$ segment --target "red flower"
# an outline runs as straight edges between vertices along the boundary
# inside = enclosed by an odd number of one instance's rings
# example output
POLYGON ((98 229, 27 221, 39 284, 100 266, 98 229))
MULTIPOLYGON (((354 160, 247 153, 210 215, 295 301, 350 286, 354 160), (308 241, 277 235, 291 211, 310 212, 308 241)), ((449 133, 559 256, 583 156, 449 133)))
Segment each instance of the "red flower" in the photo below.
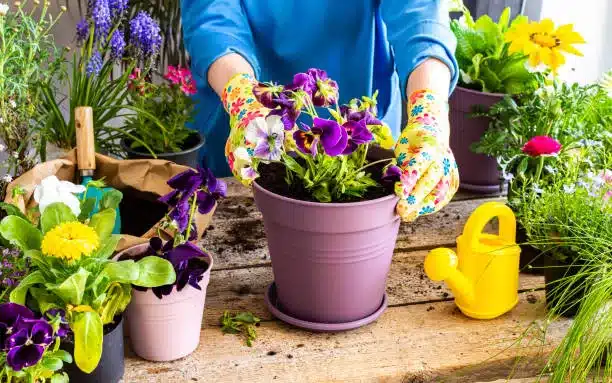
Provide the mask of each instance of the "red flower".
POLYGON ((545 156, 549 156, 557 154, 561 150, 562 146, 556 139, 546 136, 535 136, 524 145, 522 149, 523 153, 533 157, 545 156))

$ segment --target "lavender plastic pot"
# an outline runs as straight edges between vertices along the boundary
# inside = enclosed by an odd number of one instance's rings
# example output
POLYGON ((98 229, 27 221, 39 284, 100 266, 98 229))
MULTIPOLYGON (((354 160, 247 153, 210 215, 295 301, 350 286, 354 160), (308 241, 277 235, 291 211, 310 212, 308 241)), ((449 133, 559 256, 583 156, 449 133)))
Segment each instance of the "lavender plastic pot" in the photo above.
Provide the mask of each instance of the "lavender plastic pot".
POLYGON ((395 213, 397 198, 392 195, 378 199, 355 203, 319 203, 294 200, 273 193, 254 183, 254 195, 257 206, 262 213, 272 264, 278 299, 283 312, 302 320, 320 323, 343 323, 355 321, 373 314, 381 307, 385 290, 387 276, 390 266, 401 219, 395 213))
MULTIPOLYGON (((169 361, 178 359, 190 354, 198 347, 199 343, 207 288, 213 263, 213 258, 209 256, 206 260, 209 266, 200 283, 201 291, 187 285, 181 292, 173 290, 171 294, 159 299, 149 290, 145 292, 132 290, 132 299, 126 312, 130 341, 133 351, 142 358, 153 361, 169 361)), ((142 244, 130 248, 119 254, 137 255, 145 250, 149 244, 142 244)))
POLYGON ((470 115, 474 112, 474 108, 477 104, 486 109, 503 99, 504 95, 471 90, 461 87, 457 87, 449 99, 450 113, 450 123, 451 127, 450 144, 459 168, 460 178, 460 188, 481 193, 493 193, 500 192, 500 181, 501 175, 495 158, 481 154, 474 153, 470 148, 472 144, 478 142, 488 128, 490 120, 484 117, 474 118, 470 115))

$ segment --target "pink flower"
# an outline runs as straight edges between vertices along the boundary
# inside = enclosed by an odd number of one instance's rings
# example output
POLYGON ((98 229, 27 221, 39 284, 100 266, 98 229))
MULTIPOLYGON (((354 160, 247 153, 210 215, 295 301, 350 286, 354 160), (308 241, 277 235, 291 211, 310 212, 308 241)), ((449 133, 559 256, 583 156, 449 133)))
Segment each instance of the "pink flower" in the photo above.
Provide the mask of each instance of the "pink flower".
POLYGON ((523 153, 533 157, 546 156, 551 156, 556 154, 560 151, 562 147, 560 143, 556 139, 546 136, 535 136, 524 145, 522 149, 523 153))
POLYGON ((192 81, 191 81, 187 83, 183 83, 181 86, 181 90, 187 95, 194 95, 197 93, 197 89, 195 85, 192 81))
POLYGON ((612 170, 608 169, 607 169, 602 172, 601 176, 606 183, 612 185, 612 170))
POLYGON ((180 73, 180 69, 173 66, 169 65, 167 69, 167 74, 163 77, 173 84, 181 84, 182 80, 181 74, 180 73))

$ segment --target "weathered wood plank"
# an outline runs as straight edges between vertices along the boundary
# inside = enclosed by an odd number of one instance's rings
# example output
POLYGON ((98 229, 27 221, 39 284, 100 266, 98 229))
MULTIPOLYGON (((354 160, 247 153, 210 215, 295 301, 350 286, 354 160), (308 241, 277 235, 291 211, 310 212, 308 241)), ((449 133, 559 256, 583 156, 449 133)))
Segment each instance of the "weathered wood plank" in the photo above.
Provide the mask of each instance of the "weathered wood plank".
MULTIPOLYGON (((249 190, 235 181, 228 181, 228 197, 219 204, 212 222, 202 243, 207 250, 215 257, 214 269, 236 268, 269 264, 269 256, 263 223, 249 190)), ((459 235, 467 219, 473 210, 485 201, 494 200, 504 201, 502 198, 488 198, 486 199, 466 200, 453 202, 436 214, 419 218, 414 223, 402 224, 398 236, 396 249, 403 251, 453 245, 455 236, 459 235)))
POLYGON ((555 322, 549 327, 544 341, 542 332, 533 330, 519 346, 513 344, 534 321, 544 317, 543 297, 541 291, 528 298, 524 293, 518 306, 511 312, 499 318, 488 321, 471 320, 459 313, 452 302, 437 302, 430 305, 414 305, 391 307, 375 323, 353 331, 334 334, 318 334, 299 330, 277 321, 265 322, 258 329, 258 338, 252 348, 246 347, 238 336, 222 335, 218 327, 207 327, 202 331, 200 347, 190 356, 171 363, 150 363, 128 354, 124 381, 144 383, 155 382, 295 382, 421 382, 440 381, 471 382, 505 378, 516 366, 517 378, 535 376, 542 367, 540 355, 549 351, 552 345, 556 344, 567 327, 568 321, 555 322), (519 355, 526 357, 527 363, 517 365, 513 363, 519 355), (482 376, 482 371, 487 371, 486 379, 473 379, 482 376))
MULTIPOLYGON (((218 326, 219 319, 225 310, 235 311, 249 311, 265 320, 273 319, 265 306, 264 293, 267 287, 273 280, 273 275, 271 266, 256 267, 213 271, 207 294, 205 317, 205 323, 209 326, 218 326)), ((442 283, 437 283, 428 279, 423 270, 423 263, 428 251, 417 251, 408 253, 399 253, 395 254, 387 281, 387 291, 390 306, 433 302, 453 299, 451 291, 442 283)), ((520 287, 521 291, 543 288, 544 284, 544 277, 528 274, 520 274, 520 287)))

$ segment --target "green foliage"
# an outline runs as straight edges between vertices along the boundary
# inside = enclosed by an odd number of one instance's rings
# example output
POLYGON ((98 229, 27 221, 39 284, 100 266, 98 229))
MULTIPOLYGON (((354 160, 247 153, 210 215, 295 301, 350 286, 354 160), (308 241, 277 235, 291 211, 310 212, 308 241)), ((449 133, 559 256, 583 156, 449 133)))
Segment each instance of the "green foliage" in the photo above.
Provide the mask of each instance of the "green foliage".
POLYGON ((12 215, 4 218, 0 223, 0 235, 7 240, 13 245, 24 251, 35 249, 40 249, 42 238, 42 233, 28 221, 18 216, 12 215))
POLYGON ((527 59, 525 55, 519 53, 509 54, 508 50, 509 44, 505 41, 504 34, 511 27, 526 20, 526 16, 519 16, 510 23, 510 8, 505 8, 496 24, 488 15, 483 15, 474 22, 467 8, 463 7, 464 18, 451 21, 451 29, 457 38, 457 46, 455 54, 461 72, 460 79, 460 86, 485 92, 502 93, 513 95, 531 91, 536 87, 536 76, 528 71, 525 66, 527 59))
POLYGON ((125 131, 138 140, 129 140, 132 148, 142 152, 145 144, 156 153, 166 153, 179 152, 188 148, 184 147, 185 142, 194 132, 185 125, 192 121, 195 113, 195 102, 181 90, 180 85, 171 83, 167 81, 161 84, 155 84, 147 82, 142 79, 135 79, 139 81, 138 85, 133 85, 130 94, 130 102, 139 111, 127 117, 124 124, 125 131))
POLYGON ((37 153, 32 148, 31 144, 38 139, 31 125, 44 122, 44 116, 38 115, 36 107, 42 98, 41 84, 47 84, 52 77, 61 76, 61 52, 56 48, 52 31, 62 12, 58 16, 49 13, 49 2, 33 2, 24 1, 17 6, 11 5, 6 15, 0 16, 0 140, 8 154, 6 162, 2 164, 8 175, 18 176, 35 165, 37 153))
POLYGON ((101 357, 102 352, 103 330, 103 322, 98 314, 89 310, 84 312, 74 312, 70 321, 71 328, 74 333, 74 356, 77 366, 83 371, 90 374, 97 366, 101 357))
POLYGON ((47 348, 40 362, 33 366, 25 368, 20 371, 13 371, 8 365, 0 366, 0 382, 14 383, 31 382, 69 383, 67 374, 64 372, 59 372, 62 370, 64 363, 72 363, 72 356, 67 352, 60 349, 60 339, 57 337, 55 342, 47 348))
POLYGON ((257 335, 255 327, 259 326, 260 319, 249 312, 242 312, 232 315, 229 311, 225 311, 220 320, 222 328, 221 329, 224 334, 243 334, 247 346, 252 348, 252 342, 255 340, 257 335))
POLYGON ((58 202, 49 205, 45 210, 45 213, 41 217, 40 223, 43 235, 52 229, 56 226, 65 222, 77 221, 77 219, 74 215, 69 207, 63 203, 58 202))
POLYGON ((99 236, 101 241, 105 240, 111 236, 115 224, 116 214, 116 209, 106 209, 100 211, 92 216, 89 222, 89 226, 93 228, 99 236))

